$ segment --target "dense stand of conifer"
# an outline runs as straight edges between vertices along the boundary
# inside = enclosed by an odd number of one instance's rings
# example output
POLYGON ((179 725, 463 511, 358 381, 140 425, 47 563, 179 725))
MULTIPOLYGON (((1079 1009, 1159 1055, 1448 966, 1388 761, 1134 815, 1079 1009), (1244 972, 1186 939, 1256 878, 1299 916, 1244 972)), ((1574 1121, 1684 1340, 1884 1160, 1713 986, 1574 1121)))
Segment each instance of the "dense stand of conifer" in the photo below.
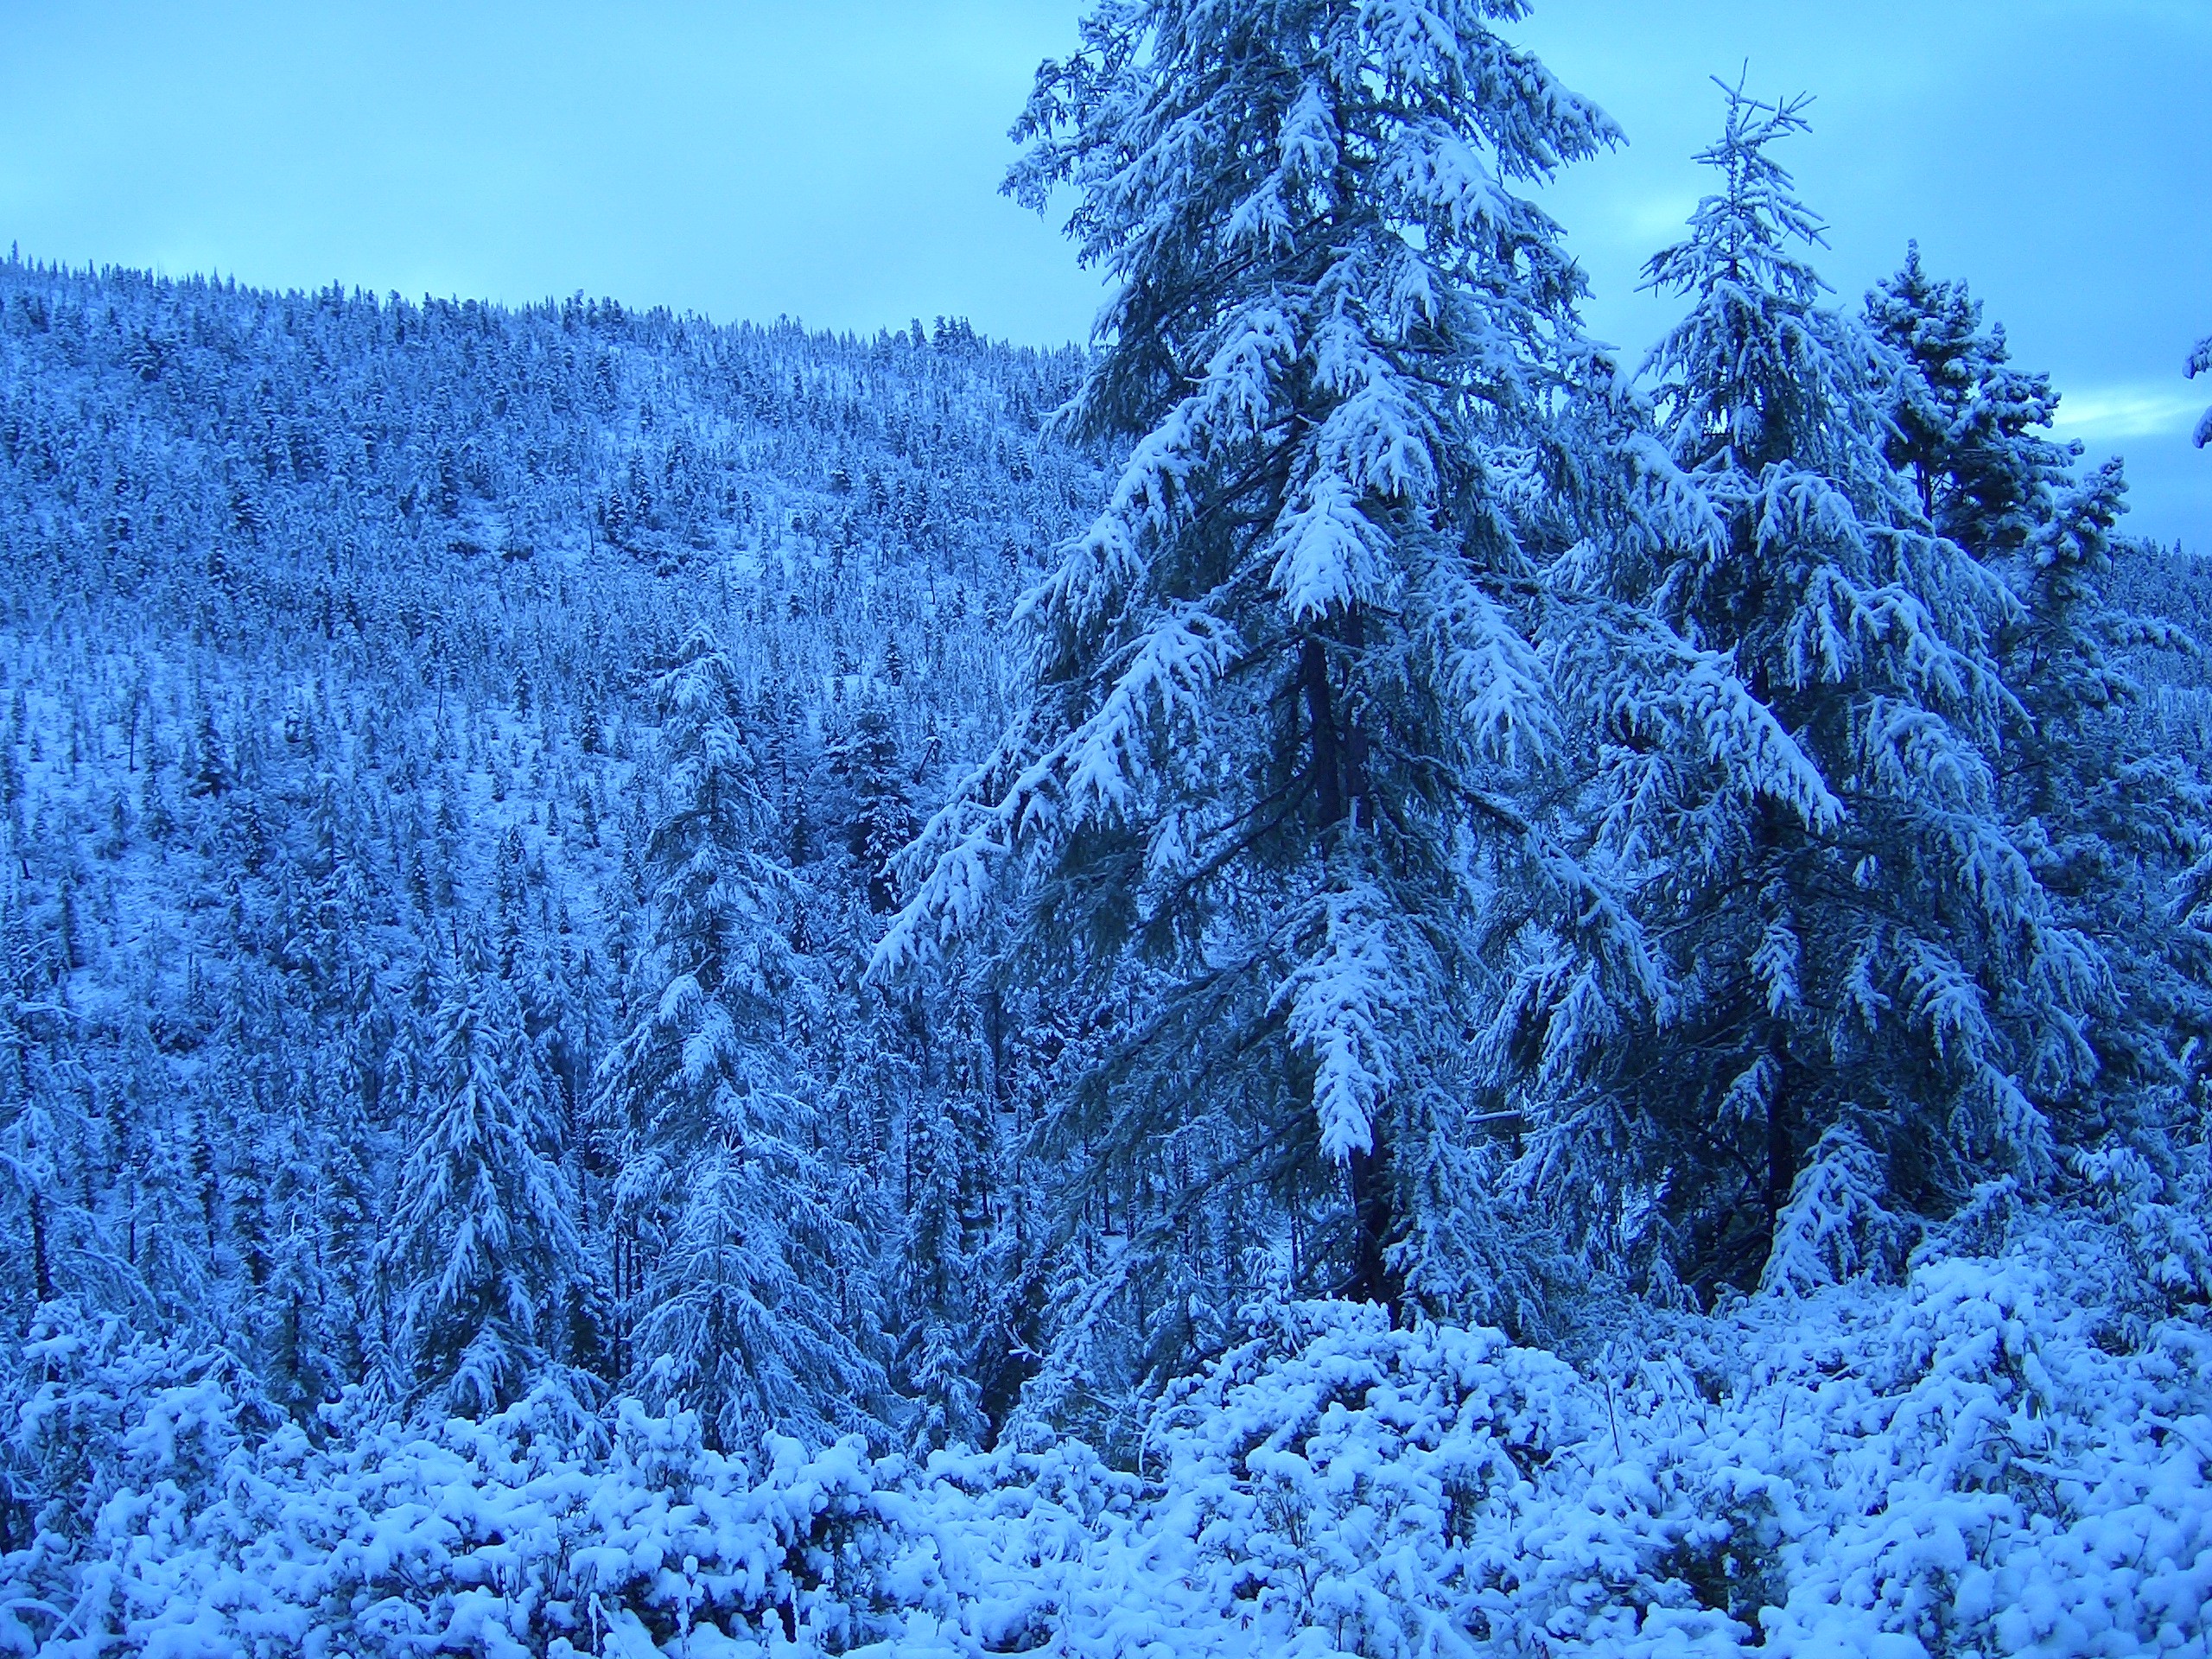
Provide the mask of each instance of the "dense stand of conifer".
MULTIPOLYGON (((1995 1255, 2025 1210, 2128 1262, 2126 1353, 2173 1343, 2211 1291, 2204 1077, 2212 1024, 2212 801, 2202 652, 2212 585, 2193 556, 2126 537, 2124 477, 2050 435, 2056 395, 1918 251, 1859 305, 1834 300, 1781 157, 1802 109, 1726 89, 1710 195, 1647 273, 1681 319, 1641 366, 1590 340, 1563 235, 1524 192, 1621 136, 1499 33, 1520 8, 1462 0, 1114 0, 1037 84, 1011 188, 1039 206, 1071 187, 1079 249, 1117 284, 1095 350, 1016 350, 948 321, 864 339, 564 302, 521 309, 0 264, 0 1555, 23 1593, 0 1612, 0 1646, 99 1643, 134 1628, 112 1573, 158 1421, 176 1501, 269 1504, 310 1455, 348 1492, 414 1433, 448 1435, 503 1504, 557 1463, 641 1491, 839 1491, 817 1514, 899 1532, 897 1455, 999 1448, 952 1484, 1119 1539, 1156 1432, 1205 1515, 1262 1472, 1222 1423, 1270 1421, 1306 1374, 1493 1380, 1508 1417, 1562 1382, 1483 1325, 1586 1365, 1631 1329, 1726 1347, 1717 1320, 1995 1255)), ((861 1640, 910 1589, 836 1590, 836 1544, 753 1513, 788 1575, 606 1603, 662 1639, 721 1596, 721 1628, 861 1640)), ((1642 1610, 1694 1604, 1741 1636, 1784 1572, 1778 1543, 1718 1498, 1737 1544, 1639 1537, 1642 1610)), ((529 1629, 584 1646, 582 1593, 543 1588, 529 1629)), ((1335 1640, 1379 1656, 1404 1640, 1346 1601, 1335 1640)), ((1491 1450, 1532 1476, 1553 1418, 1491 1450)), ((1649 1423, 1676 1397, 1642 1371, 1649 1423)))

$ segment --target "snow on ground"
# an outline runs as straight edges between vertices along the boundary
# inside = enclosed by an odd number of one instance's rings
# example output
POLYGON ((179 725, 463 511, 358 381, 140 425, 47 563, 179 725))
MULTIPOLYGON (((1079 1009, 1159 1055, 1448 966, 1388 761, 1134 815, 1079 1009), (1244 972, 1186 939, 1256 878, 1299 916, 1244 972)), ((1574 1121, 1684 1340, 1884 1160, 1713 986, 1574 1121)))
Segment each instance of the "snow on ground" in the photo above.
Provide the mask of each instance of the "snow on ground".
POLYGON ((87 1322, 49 1317, 33 1344, 44 1377, 11 1440, 17 1514, 41 1486, 36 1533, 5 1555, 0 1649, 23 1654, 716 1654, 848 1651, 888 1655, 2205 1655, 2212 1587, 2212 1357, 2201 1231, 2173 1213, 2128 1210, 2124 1183, 2107 1182, 2102 1215, 2021 1211, 2000 1189, 1892 1287, 1858 1283, 1752 1299, 1713 1316, 1652 1314, 1579 1367, 1481 1328, 1391 1328, 1376 1308, 1315 1301, 1254 1309, 1248 1340, 1160 1406, 1135 1471, 1065 1441, 935 1456, 922 1468, 848 1442, 816 1451, 774 1440, 754 1467, 702 1448, 690 1418, 584 1413, 548 1389, 495 1420, 413 1435, 329 1414, 315 1437, 257 1405, 219 1357, 173 1351, 87 1322))

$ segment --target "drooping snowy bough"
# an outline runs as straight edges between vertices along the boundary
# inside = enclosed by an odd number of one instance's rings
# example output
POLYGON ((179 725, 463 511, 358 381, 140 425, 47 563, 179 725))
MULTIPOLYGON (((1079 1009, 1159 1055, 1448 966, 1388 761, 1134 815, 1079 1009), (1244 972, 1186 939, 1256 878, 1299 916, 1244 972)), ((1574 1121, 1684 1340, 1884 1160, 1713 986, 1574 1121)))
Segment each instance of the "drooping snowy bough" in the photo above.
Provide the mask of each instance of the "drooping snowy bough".
POLYGON ((1469 0, 1149 0, 1097 7, 1077 56, 1045 67, 1017 134, 1031 144, 1008 188, 1041 210, 1063 185, 1078 196, 1070 234, 1116 282, 1095 369, 1067 417, 1077 429, 1128 446, 1104 508, 1024 607, 1035 652, 1033 700, 992 758, 928 825, 907 857, 913 894, 876 953, 879 978, 913 973, 964 941, 1000 982, 1046 981, 1074 1029, 1049 1139, 1068 1159, 1060 1215, 1071 1237, 1116 1211, 1115 1268, 1058 1310, 1064 1357, 1094 1333, 1121 1332, 1079 1363, 1095 1382, 1173 1361, 1263 1273, 1366 1300, 1447 1292, 1479 1243, 1480 1091, 1467 1085, 1487 983, 1477 940, 1503 885, 1532 875, 1579 916, 1610 997, 1658 996, 1649 957, 1600 883, 1523 806, 1558 766, 1564 718, 1542 618, 1559 506, 1574 489, 1560 417, 1592 361, 1573 309, 1582 284, 1551 221, 1518 192, 1615 141, 1616 129, 1493 27, 1522 8, 1469 0))

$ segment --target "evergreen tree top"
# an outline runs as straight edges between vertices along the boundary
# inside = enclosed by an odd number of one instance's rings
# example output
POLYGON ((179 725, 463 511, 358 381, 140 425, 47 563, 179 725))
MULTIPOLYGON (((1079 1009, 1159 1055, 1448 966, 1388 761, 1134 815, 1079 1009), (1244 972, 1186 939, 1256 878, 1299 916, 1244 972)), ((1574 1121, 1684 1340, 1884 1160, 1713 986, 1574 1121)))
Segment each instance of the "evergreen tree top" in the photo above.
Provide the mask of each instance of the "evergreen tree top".
POLYGON ((1733 470, 1758 480, 1770 466, 1861 485, 1872 494, 1857 504, 1862 512, 1898 492, 1880 448, 1889 424, 1880 395, 1890 375, 1879 347, 1869 334, 1820 303, 1827 287, 1803 251, 1825 245, 1825 223, 1796 197, 1790 174, 1770 154, 1769 146, 1808 130, 1807 97, 1762 100, 1718 79, 1726 102, 1722 136, 1696 158, 1723 174, 1722 189, 1702 199, 1691 217, 1688 238, 1656 254, 1645 266, 1647 289, 1690 298, 1689 313, 1649 354, 1643 372, 1658 378, 1656 398, 1676 461, 1686 468, 1733 470))
POLYGON ((1694 158, 1723 173, 1724 188, 1700 200, 1689 221, 1688 238, 1653 256, 1644 267, 1648 285, 1665 292, 1705 294, 1724 280, 1809 307, 1827 288, 1808 261, 1791 251, 1791 244, 1825 247, 1827 224, 1796 197, 1791 175, 1767 150, 1777 141, 1810 130, 1804 112, 1814 100, 1802 95, 1764 102, 1715 77, 1726 101, 1723 135, 1694 158))
MULTIPOLYGON (((2187 375, 2193 379, 2201 373, 2212 373, 2212 335, 2197 341, 2185 365, 2187 375)), ((2194 429, 2193 442, 2199 448, 2212 445, 2212 409, 2209 409, 2194 429)))
POLYGON ((1916 242, 1910 245, 1906 264, 1866 297, 1866 321, 1876 335, 1897 355, 1907 371, 1896 378, 1889 455, 1917 486, 1923 514, 1935 529, 1984 560, 2018 550, 2048 516, 2082 446, 2043 436, 2056 418, 2059 402, 2047 375, 2014 369, 2003 327, 1982 328, 1982 308, 1963 282, 1936 279, 1926 272, 1916 242))
MULTIPOLYGON (((1056 186, 1073 185, 1082 199, 1069 227, 1084 262, 1102 266, 1122 284, 1098 325, 1113 348, 1089 385, 1081 410, 1092 428, 1135 435, 1154 426, 1201 365, 1222 363, 1236 339, 1253 373, 1349 298, 1389 314, 1370 321, 1400 334, 1446 325, 1443 315, 1488 274, 1501 309, 1525 308, 1522 327, 1548 321, 1582 289, 1581 275, 1556 245, 1557 226, 1509 186, 1549 178, 1559 167, 1620 141, 1618 127, 1489 26, 1526 11, 1520 0, 1110 0, 1084 19, 1083 51, 1045 66, 1014 137, 1030 146, 1005 188, 1041 212, 1056 186)), ((1317 365, 1348 387, 1363 372, 1356 353, 1317 365)), ((1501 338, 1495 368, 1506 372, 1511 346, 1501 338)))

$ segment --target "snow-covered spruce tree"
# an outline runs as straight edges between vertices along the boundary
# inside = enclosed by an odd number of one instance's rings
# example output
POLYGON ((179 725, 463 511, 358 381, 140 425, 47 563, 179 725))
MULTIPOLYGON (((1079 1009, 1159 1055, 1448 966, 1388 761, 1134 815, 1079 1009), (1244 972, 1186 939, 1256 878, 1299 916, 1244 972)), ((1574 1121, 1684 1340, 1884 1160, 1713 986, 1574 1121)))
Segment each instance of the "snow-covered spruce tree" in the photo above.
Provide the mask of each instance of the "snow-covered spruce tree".
POLYGON ((2081 450, 2047 435, 2058 402, 2047 377, 2012 368, 2004 330, 1981 327, 1981 308, 1962 283, 1938 280, 1927 273, 1915 243, 1904 266, 1866 297, 1866 321, 1873 333, 1903 359, 1909 371, 1895 378, 1886 452, 1913 485, 1929 526, 1990 565, 2017 556, 2055 511, 2056 499, 2081 450))
POLYGON ((448 963, 441 980, 427 1089, 413 1103, 414 1136, 399 1177, 386 1249, 387 1280, 399 1289, 403 1344, 412 1362, 415 1401, 423 1411, 483 1416, 515 1402, 559 1359, 555 1344, 569 1283, 581 1270, 571 1192, 563 1170, 552 1105, 510 990, 484 967, 473 944, 464 960, 448 963))
POLYGON ((1821 304, 1822 283, 1792 245, 1821 238, 1768 147, 1804 127, 1801 102, 1767 104, 1728 88, 1725 133, 1701 157, 1723 180, 1693 216, 1689 238, 1649 262, 1649 283, 1692 303, 1649 361, 1668 459, 1702 509, 1643 520, 1650 543, 1622 563, 1644 578, 1628 596, 1656 610, 1694 650, 1720 652, 1817 773, 1796 806, 1719 775, 1641 894, 1652 937, 1666 940, 1673 988, 1668 1019, 1649 1043, 1614 1043, 1543 1106, 1535 1148, 1555 1179, 1645 1211, 1663 1267, 1702 1287, 1757 1281, 1791 1200, 1849 1189, 1866 1214, 1941 1210, 1981 1173, 2037 1163, 2050 1148, 2049 1128, 2020 1080, 2075 1075, 2092 1065, 2081 1018, 2100 970, 2093 950, 2063 925, 2002 820, 1992 761, 2011 700, 1993 658, 1994 634, 2015 607, 1998 578, 1928 527, 1910 482, 1885 454, 1890 389, 1901 367, 1870 334, 1821 304), (1867 1168, 1881 1171, 1880 1190, 1856 1192, 1867 1168))
POLYGON ((60 1019, 50 948, 28 927, 19 890, 12 883, 0 897, 0 1194, 4 1192, 10 1235, 22 1242, 0 1279, 0 1302, 10 1318, 26 1322, 41 1303, 82 1290, 67 1268, 86 1232, 70 1193, 85 1185, 77 1160, 93 1132, 80 1107, 82 1092, 64 1081, 83 1070, 69 1023, 60 1019))
POLYGON ((602 1074, 601 1109, 622 1139, 617 1217, 640 1262, 630 1344, 632 1382, 651 1400, 695 1408, 719 1446, 747 1448, 766 1429, 820 1440, 871 1421, 884 1385, 871 1334, 876 1301, 861 1238, 836 1211, 835 1174, 799 1058, 787 1040, 789 1009, 810 990, 787 939, 791 875, 760 849, 777 834, 741 726, 741 689, 728 658, 702 629, 689 634, 656 681, 664 808, 645 848, 652 927, 632 1027, 611 1050, 602 1074))
POLYGON ((1573 307, 1581 284, 1550 220, 1514 190, 1614 141, 1611 124, 1492 29, 1524 9, 1509 0, 1119 0, 1090 14, 1079 54, 1045 67, 1016 134, 1031 143, 1008 188, 1039 209, 1063 183, 1079 194, 1071 234, 1117 283, 1096 367, 1071 411, 1082 429, 1133 446, 1103 511, 1024 606, 1035 650, 1033 698, 994 756, 931 820, 908 855, 913 895, 877 951, 879 976, 913 971, 965 937, 1052 983, 1069 1026, 1044 1150, 1059 1175, 1060 1236, 1097 1257, 1058 1316, 1060 1348, 1098 1338, 1084 1386, 1113 1389, 1185 1357, 1252 1290, 1263 1257, 1303 1287, 1394 1302, 1423 1279, 1421 1205, 1446 1189, 1430 1163, 1471 1151, 1463 1061, 1480 990, 1473 922, 1488 890, 1484 832, 1517 836, 1498 789, 1548 755, 1556 731, 1544 667, 1529 641, 1530 558, 1517 539, 1512 502, 1542 455, 1559 365, 1580 349, 1573 307))
POLYGON ((2133 716, 2141 689, 2129 658, 2193 645, 2164 621, 2130 614, 2113 599, 2126 485, 2117 459, 2077 476, 2082 446, 2048 435, 2059 403, 2047 377, 2012 367, 2001 327, 1983 331, 1980 308, 1962 283, 1930 279, 1914 250, 1904 269, 1867 297, 1868 321, 1904 360, 1894 405, 1905 461, 1939 531, 2003 577, 2018 602, 1994 639, 1999 660, 2018 702, 2007 719, 1997 792, 2018 841, 2064 918, 2097 941, 2111 971, 2087 1034, 2098 1060, 2093 1074, 2063 1073, 2068 1089, 2038 1103, 2066 1113, 2075 1139, 2163 1117, 2184 1076, 2181 1057, 2190 1041, 2211 1037, 2201 934, 2173 925, 2189 866, 2211 845, 2204 786, 2133 716))
MULTIPOLYGON (((2201 373, 2212 373, 2212 335, 2198 340, 2185 365, 2188 377, 2193 378, 2201 373)), ((2208 409, 2194 429, 2193 441, 2196 447, 2203 448, 2212 444, 2212 409, 2208 409)))
POLYGON ((975 1302, 982 1287, 969 1242, 960 1187, 962 1131, 977 1129, 973 1103, 955 1097, 918 1100, 909 1111, 906 1130, 906 1230, 899 1297, 906 1334, 897 1357, 906 1390, 917 1403, 910 1439, 918 1452, 959 1442, 980 1445, 983 1432, 971 1338, 980 1320, 975 1302))
POLYGON ((855 709, 848 732, 829 747, 827 760, 843 799, 845 846, 872 912, 887 912, 898 908, 891 861, 913 837, 917 827, 909 785, 901 770, 898 733, 880 697, 868 694, 855 709))

